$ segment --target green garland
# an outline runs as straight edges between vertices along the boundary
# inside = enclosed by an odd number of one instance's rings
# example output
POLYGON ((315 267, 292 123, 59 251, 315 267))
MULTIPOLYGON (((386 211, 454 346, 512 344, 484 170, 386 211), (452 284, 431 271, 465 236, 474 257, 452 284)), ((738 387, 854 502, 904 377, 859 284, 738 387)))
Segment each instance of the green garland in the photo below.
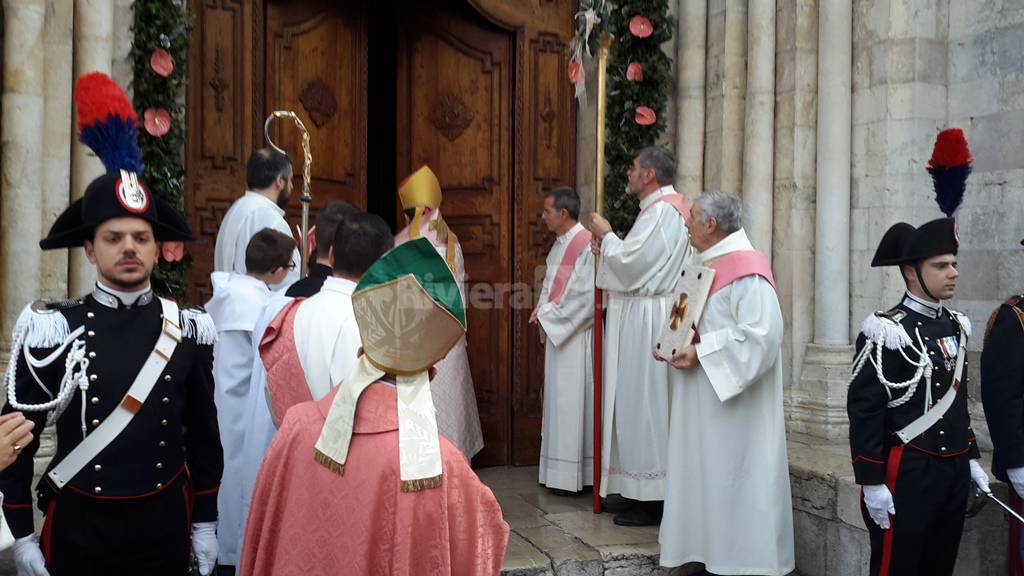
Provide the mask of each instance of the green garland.
MULTIPOLYGON (((608 81, 605 157, 607 169, 605 179, 605 216, 617 233, 624 234, 632 225, 638 212, 638 200, 626 192, 627 172, 637 152, 641 149, 655 144, 665 129, 665 116, 668 83, 672 81, 670 59, 661 49, 661 44, 672 38, 674 27, 667 0, 628 0, 616 2, 609 0, 580 0, 577 21, 577 37, 585 39, 590 54, 597 54, 599 36, 603 31, 611 34, 614 38, 607 65, 608 81), (636 17, 645 17, 651 25, 651 35, 642 38, 631 34, 630 23, 636 17), (646 107, 654 111, 657 120, 652 124, 642 126, 636 120, 638 107, 646 107), (642 80, 626 78, 630 63, 638 64, 642 73, 642 80), (587 30, 589 12, 601 21, 591 30, 587 30)), ((577 51, 576 58, 583 57, 577 51)))
MULTIPOLYGON (((185 172, 183 154, 185 139, 185 113, 182 99, 187 79, 187 58, 189 23, 181 0, 135 0, 133 5, 134 13, 133 40, 131 54, 133 65, 133 104, 139 114, 141 125, 146 109, 165 110, 170 114, 170 130, 160 137, 151 136, 140 124, 138 140, 142 159, 145 169, 141 177, 153 194, 184 213, 185 172), (168 52, 174 65, 173 72, 165 78, 155 72, 149 63, 154 51, 162 48, 168 52)), ((191 256, 187 254, 183 260, 172 263, 161 261, 153 273, 153 287, 157 293, 184 302, 187 298, 186 274, 191 262, 191 256)))
POLYGON ((672 81, 670 58, 661 50, 661 44, 672 38, 674 26, 666 0, 630 0, 616 2, 609 15, 607 29, 615 38, 608 60, 608 89, 606 115, 606 140, 605 215, 617 233, 622 234, 630 229, 638 213, 638 203, 635 197, 626 193, 627 171, 639 150, 655 144, 666 128, 665 117, 668 84, 672 81), (653 26, 653 33, 644 39, 630 34, 630 20, 636 16, 645 16, 653 26), (645 126, 636 123, 636 108, 643 105, 654 110, 657 119, 654 124, 645 126), (640 81, 629 80, 625 75, 630 62, 639 62, 644 78, 640 81))

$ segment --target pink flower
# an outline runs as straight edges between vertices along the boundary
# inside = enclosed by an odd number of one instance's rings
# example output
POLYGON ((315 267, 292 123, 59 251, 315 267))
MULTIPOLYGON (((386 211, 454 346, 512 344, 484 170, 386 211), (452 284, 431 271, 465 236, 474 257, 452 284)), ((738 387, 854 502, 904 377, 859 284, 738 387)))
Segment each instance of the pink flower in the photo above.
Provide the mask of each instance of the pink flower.
POLYGON ((639 38, 648 38, 653 32, 653 26, 647 17, 640 15, 636 15, 630 21, 629 28, 632 35, 639 38))
POLYGON ((581 63, 578 61, 570 60, 568 64, 568 75, 570 82, 574 84, 579 81, 581 72, 581 63))
POLYGON ((172 58, 167 51, 162 48, 154 50, 150 59, 150 65, 154 72, 160 76, 166 78, 173 72, 174 66, 172 58))
POLYGON ((176 262, 181 260, 184 255, 184 243, 179 241, 169 241, 167 242, 163 242, 161 248, 161 255, 164 260, 168 262, 176 262))
POLYGON ((639 62, 629 62, 626 72, 626 76, 627 80, 637 82, 643 81, 644 76, 642 66, 639 62))
POLYGON ((646 106, 638 106, 635 111, 635 122, 640 125, 645 126, 653 125, 656 121, 657 118, 654 110, 646 106))
POLYGON ((160 137, 164 135, 169 131, 171 124, 170 116, 167 110, 163 109, 157 109, 149 108, 144 113, 144 125, 147 132, 151 135, 156 137, 160 137))

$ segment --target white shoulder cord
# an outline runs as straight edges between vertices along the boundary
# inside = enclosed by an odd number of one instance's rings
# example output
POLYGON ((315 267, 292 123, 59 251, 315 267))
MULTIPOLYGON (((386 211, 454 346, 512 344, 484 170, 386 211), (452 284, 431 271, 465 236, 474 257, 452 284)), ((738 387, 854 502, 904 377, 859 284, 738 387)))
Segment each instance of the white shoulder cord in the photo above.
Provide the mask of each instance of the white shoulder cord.
POLYGON ((882 343, 868 339, 862 349, 854 359, 853 371, 848 384, 852 384, 869 359, 875 369, 877 377, 883 385, 890 400, 887 404, 888 408, 897 407, 909 401, 915 393, 918 383, 923 376, 928 384, 926 404, 926 410, 930 403, 931 364, 927 357, 927 349, 923 343, 919 331, 915 330, 920 350, 912 344, 908 346, 917 353, 920 359, 916 361, 910 359, 901 347, 897 348, 905 360, 916 368, 914 375, 908 380, 901 382, 891 382, 885 378, 882 368, 882 355, 884 347, 882 343), (906 392, 893 401, 891 392, 906 388, 906 392))
POLYGON ((30 372, 38 385, 44 389, 51 400, 40 404, 24 404, 18 401, 16 381, 17 363, 17 355, 11 358, 5 377, 9 404, 16 410, 28 412, 47 412, 46 426, 54 424, 66 409, 76 389, 82 390, 83 398, 83 418, 82 422, 83 434, 86 428, 84 419, 85 401, 85 394, 89 386, 88 375, 89 360, 86 356, 85 341, 75 339, 84 332, 84 327, 78 327, 59 348, 42 360, 38 360, 32 357, 24 341, 27 330, 17 332, 11 350, 23 352, 30 372), (46 366, 53 362, 70 342, 71 348, 65 359, 65 371, 60 383, 56 399, 45 387, 36 374, 33 368, 46 366))

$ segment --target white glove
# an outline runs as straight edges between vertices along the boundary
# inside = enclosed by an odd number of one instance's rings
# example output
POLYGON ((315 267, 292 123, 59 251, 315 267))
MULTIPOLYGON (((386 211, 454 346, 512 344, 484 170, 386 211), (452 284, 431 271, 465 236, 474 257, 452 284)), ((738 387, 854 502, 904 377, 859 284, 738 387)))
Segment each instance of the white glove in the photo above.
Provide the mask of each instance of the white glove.
POLYGON ((1007 475, 1015 491, 1019 497, 1024 498, 1024 467, 1018 467, 1018 468, 1007 469, 1007 475))
POLYGON ((16 539, 13 548, 13 554, 17 570, 17 576, 50 576, 45 566, 45 559, 35 534, 31 535, 16 539))
POLYGON ((882 530, 889 529, 890 525, 889 515, 895 515, 895 510, 892 496, 888 488, 883 484, 876 485, 867 485, 863 486, 864 499, 865 505, 871 518, 882 530))
POLYGON ((216 522, 205 522, 192 524, 192 549, 198 563, 199 571, 202 576, 209 576, 212 572, 216 563, 218 552, 218 544, 216 534, 216 522))
POLYGON ((971 478, 974 483, 981 492, 989 495, 991 492, 989 485, 989 478, 977 459, 970 459, 970 470, 971 478))

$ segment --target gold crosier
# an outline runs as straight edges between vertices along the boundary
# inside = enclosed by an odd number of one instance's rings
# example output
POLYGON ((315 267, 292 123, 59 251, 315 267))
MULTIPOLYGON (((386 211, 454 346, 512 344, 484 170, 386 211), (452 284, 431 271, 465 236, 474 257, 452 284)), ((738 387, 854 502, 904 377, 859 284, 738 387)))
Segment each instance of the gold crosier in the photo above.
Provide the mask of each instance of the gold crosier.
POLYGON ((313 198, 311 194, 311 173, 312 159, 309 133, 301 120, 296 113, 292 111, 279 110, 271 113, 265 121, 265 138, 270 147, 283 154, 287 154, 285 150, 277 146, 270 137, 270 125, 274 119, 292 119, 301 134, 303 154, 303 189, 300 198, 301 205, 300 252, 300 277, 308 276, 307 262, 309 255, 309 209, 313 198))

